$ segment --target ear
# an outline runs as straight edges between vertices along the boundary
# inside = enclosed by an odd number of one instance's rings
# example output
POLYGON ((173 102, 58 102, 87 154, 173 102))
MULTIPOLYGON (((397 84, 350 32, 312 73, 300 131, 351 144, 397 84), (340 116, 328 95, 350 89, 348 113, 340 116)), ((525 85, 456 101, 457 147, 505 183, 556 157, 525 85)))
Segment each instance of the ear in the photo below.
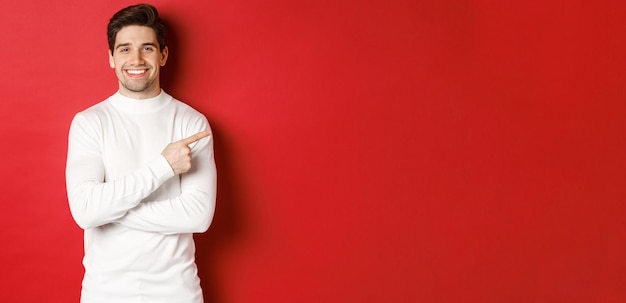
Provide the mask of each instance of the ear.
POLYGON ((111 51, 111 50, 108 51, 109 57, 109 63, 111 68, 115 68, 115 64, 112 52, 111 51))
POLYGON ((164 66, 166 64, 168 56, 168 48, 169 47, 165 46, 161 53, 160 66, 164 66))

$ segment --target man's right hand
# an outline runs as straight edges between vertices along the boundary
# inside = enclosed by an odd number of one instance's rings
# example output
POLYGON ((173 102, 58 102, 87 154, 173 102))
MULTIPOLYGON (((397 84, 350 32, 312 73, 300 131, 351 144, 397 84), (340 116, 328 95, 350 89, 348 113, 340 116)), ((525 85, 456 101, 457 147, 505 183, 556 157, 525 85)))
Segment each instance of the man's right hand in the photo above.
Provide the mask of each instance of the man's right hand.
POLYGON ((178 141, 168 144, 161 154, 165 157, 168 162, 176 175, 181 174, 188 172, 191 168, 191 149, 189 145, 200 140, 201 139, 211 135, 212 131, 206 130, 195 134, 187 138, 182 139, 178 141))

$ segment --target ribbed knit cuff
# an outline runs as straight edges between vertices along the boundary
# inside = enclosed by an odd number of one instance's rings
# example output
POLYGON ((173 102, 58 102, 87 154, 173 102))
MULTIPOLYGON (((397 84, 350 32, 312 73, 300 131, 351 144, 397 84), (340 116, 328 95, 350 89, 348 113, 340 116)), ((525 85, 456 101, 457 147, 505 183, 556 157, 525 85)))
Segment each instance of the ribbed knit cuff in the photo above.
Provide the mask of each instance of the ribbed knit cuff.
POLYGON ((148 162, 147 164, 154 176, 155 176, 161 185, 164 182, 168 179, 174 176, 175 174, 173 170, 168 162, 164 156, 160 155, 160 156, 148 162))

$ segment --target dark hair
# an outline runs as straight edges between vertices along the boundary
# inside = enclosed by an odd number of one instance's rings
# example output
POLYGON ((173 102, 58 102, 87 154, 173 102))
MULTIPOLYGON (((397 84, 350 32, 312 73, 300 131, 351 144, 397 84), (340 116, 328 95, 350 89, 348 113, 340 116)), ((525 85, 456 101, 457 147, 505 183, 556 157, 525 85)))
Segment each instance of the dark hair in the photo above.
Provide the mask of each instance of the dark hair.
POLYGON ((129 6, 115 13, 109 21, 107 28, 108 43, 110 51, 113 53, 117 34, 123 27, 134 25, 144 26, 152 28, 154 30, 159 46, 161 52, 166 47, 165 38, 165 26, 163 22, 159 17, 157 9, 153 6, 149 4, 139 4, 135 5, 129 6))

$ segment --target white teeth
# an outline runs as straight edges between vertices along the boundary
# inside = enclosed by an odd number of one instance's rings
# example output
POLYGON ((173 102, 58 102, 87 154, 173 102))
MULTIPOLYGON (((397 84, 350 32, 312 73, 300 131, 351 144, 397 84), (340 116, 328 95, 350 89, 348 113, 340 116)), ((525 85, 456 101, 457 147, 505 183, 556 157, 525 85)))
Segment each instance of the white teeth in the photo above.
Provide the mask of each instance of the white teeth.
POLYGON ((126 71, 130 74, 137 75, 145 73, 145 70, 128 70, 126 71))

